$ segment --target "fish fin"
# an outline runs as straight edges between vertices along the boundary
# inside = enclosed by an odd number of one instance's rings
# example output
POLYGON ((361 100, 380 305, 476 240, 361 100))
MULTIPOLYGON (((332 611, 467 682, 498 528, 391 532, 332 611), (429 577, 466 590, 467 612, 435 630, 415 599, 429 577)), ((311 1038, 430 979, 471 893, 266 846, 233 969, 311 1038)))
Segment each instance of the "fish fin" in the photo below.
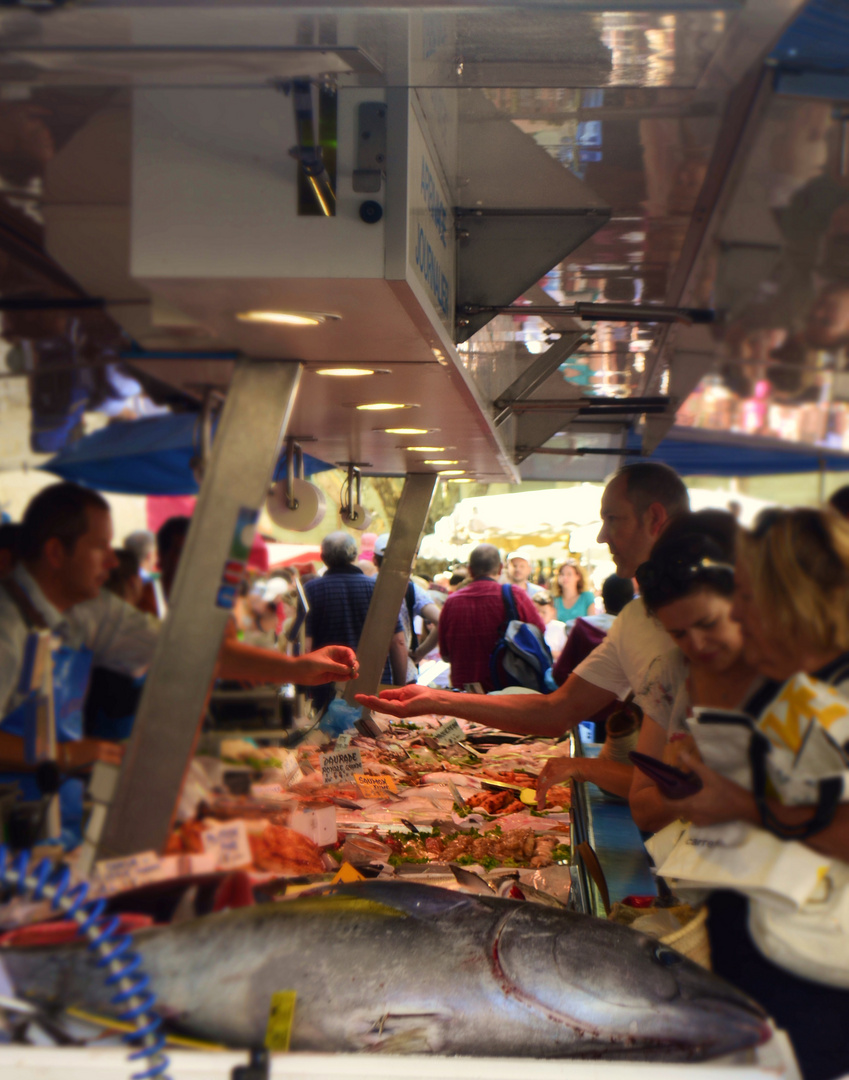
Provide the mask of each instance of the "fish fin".
POLYGON ((366 899, 394 909, 409 917, 427 920, 473 905, 490 905, 490 898, 431 886, 422 886, 416 883, 373 879, 361 882, 331 886, 325 891, 331 895, 344 895, 366 899))

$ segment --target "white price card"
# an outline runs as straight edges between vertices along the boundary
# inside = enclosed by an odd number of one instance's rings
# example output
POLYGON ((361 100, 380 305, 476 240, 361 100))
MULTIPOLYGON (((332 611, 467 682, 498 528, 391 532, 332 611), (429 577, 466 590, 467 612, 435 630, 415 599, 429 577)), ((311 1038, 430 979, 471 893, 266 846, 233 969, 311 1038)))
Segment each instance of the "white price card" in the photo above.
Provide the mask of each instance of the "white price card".
POLYGON ((456 719, 452 719, 436 729, 435 738, 439 744, 445 746, 462 741, 466 736, 456 719))
POLYGON ((335 744, 335 750, 342 750, 348 747, 354 734, 354 731, 346 731, 339 735, 335 744))
POLYGON ((159 858, 154 851, 146 851, 132 856, 100 861, 94 866, 94 890, 100 895, 110 895, 160 880, 165 875, 159 858))
POLYGON ((305 836, 320 847, 337 843, 336 812, 335 806, 328 806, 315 809, 299 809, 292 812, 289 821, 289 827, 305 836))
POLYGON ((247 867, 252 863, 252 855, 245 822, 241 820, 236 820, 205 830, 203 834, 204 849, 208 853, 214 853, 216 869, 227 870, 247 867))
POLYGON ((334 751, 321 755, 321 761, 322 777, 325 784, 337 783, 350 779, 363 771, 363 765, 360 750, 349 748, 341 750, 337 747, 334 751))

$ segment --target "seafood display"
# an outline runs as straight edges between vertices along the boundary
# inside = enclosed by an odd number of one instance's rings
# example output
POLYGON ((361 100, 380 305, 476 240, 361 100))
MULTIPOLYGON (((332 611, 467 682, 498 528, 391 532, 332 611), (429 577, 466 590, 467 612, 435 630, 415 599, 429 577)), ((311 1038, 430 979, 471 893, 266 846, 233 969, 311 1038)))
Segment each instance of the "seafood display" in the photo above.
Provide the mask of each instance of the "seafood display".
MULTIPOLYGON (((294 990, 297 1002, 290 1046, 295 1050, 587 1057, 663 1060, 699 1060, 757 1045, 770 1033, 760 1007, 721 979, 638 932, 610 922, 548 906, 393 881, 373 881, 329 888, 290 901, 241 909, 135 934, 135 943, 163 1014, 181 1031, 238 1047, 262 1047, 274 993, 294 990)), ((101 1011, 109 1008, 103 975, 81 944, 45 948, 0 948, 0 958, 19 994, 38 1002, 77 1005, 101 1011)))

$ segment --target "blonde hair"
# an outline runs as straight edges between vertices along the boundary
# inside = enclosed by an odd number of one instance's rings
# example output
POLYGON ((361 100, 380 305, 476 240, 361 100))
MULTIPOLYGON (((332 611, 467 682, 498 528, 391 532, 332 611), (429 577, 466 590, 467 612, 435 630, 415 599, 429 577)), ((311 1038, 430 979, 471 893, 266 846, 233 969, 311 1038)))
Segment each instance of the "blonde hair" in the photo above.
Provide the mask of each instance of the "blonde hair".
POLYGON ((803 651, 829 652, 835 649, 849 650, 849 523, 833 510, 796 509, 770 510, 761 514, 752 531, 741 530, 737 546, 737 559, 746 566, 751 579, 755 604, 764 619, 792 645, 803 651))
POLYGON ((586 583, 584 574, 577 560, 573 559, 567 559, 558 568, 550 584, 550 590, 553 596, 562 596, 562 589, 560 583, 560 575, 565 567, 570 566, 575 569, 577 576, 577 592, 580 596, 586 589, 586 583))

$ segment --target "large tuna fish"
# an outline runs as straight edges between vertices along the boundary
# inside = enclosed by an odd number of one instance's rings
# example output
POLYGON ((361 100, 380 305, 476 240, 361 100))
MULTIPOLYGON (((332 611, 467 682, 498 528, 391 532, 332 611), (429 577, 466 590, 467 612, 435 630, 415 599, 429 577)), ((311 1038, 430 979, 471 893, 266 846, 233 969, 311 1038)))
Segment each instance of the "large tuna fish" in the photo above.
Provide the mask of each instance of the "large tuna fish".
MULTIPOLYGON (((539 905, 396 882, 365 882, 288 902, 243 909, 136 934, 136 943, 163 1014, 186 1033, 238 1047, 262 1046, 273 992, 296 990, 293 1050, 423 1052, 488 1055, 641 1057, 660 1060, 699 1059, 756 1045, 769 1035, 761 1010, 743 994, 674 951, 630 929, 598 919, 539 905)), ((0 949, 0 957, 19 993, 41 1001, 107 1008, 103 969, 97 970, 82 946, 0 949)))

